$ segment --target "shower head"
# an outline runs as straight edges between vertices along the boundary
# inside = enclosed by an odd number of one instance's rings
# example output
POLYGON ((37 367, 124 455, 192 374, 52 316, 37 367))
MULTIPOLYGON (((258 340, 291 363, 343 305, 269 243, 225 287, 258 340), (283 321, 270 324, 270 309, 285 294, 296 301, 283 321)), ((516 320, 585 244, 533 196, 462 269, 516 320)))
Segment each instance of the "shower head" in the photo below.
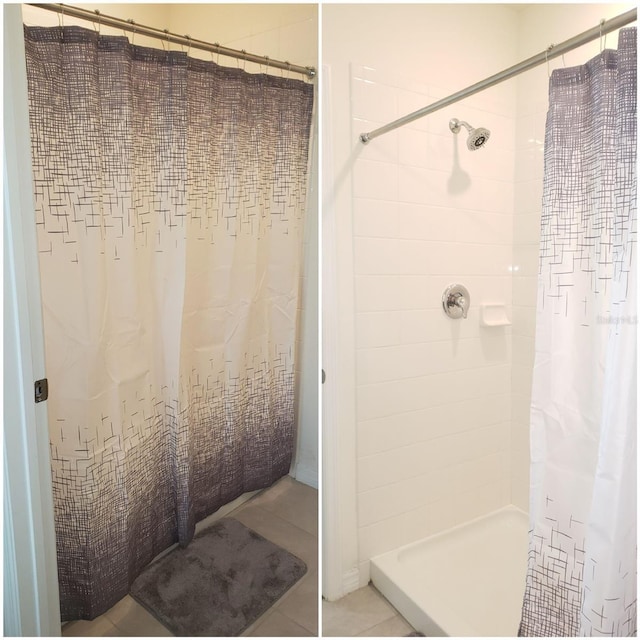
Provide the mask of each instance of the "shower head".
POLYGON ((456 134, 460 132, 460 127, 463 126, 469 131, 469 136, 467 140, 467 147, 473 151, 478 149, 485 145, 490 136, 490 131, 487 129, 482 127, 473 129, 467 122, 459 120, 455 118, 449 121, 449 127, 452 132, 456 134))

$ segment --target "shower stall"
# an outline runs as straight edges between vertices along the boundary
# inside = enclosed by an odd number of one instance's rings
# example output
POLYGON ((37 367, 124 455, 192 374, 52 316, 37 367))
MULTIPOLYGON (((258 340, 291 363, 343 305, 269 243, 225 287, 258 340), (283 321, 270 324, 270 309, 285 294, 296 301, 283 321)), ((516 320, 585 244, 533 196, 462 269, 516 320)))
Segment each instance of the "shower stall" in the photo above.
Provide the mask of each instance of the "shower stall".
POLYGON ((529 436, 541 217, 544 137, 550 71, 583 63, 604 48, 616 48, 616 32, 554 59, 543 55, 541 65, 500 84, 481 87, 448 107, 447 99, 478 81, 633 8, 627 5, 438 5, 399 7, 368 5, 366 29, 357 29, 362 17, 357 7, 325 7, 323 31, 326 71, 324 228, 324 366, 327 371, 324 404, 324 597, 333 601, 372 582, 414 627, 427 635, 517 635, 525 589, 530 521, 529 436), (464 286, 449 303, 451 285, 464 286))

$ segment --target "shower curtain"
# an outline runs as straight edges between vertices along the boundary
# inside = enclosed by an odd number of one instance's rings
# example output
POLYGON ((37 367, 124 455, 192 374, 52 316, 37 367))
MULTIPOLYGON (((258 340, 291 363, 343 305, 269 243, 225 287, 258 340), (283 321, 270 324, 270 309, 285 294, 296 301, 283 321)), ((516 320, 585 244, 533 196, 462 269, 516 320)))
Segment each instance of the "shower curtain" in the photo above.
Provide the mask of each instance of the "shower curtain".
POLYGON ((520 635, 537 636, 636 635, 636 346, 637 326, 636 287, 636 28, 620 30, 618 51, 606 50, 583 66, 553 71, 550 83, 550 105, 547 117, 535 360, 531 414, 531 525, 528 568, 520 635))
POLYGON ((51 448, 62 620, 95 618, 124 596, 140 571, 158 553, 177 541, 185 545, 193 535, 195 523, 246 491, 264 488, 289 471, 294 441, 294 351, 313 86, 305 82, 223 67, 176 52, 133 46, 123 37, 107 37, 79 27, 49 28, 25 27, 35 197, 43 297, 51 448))

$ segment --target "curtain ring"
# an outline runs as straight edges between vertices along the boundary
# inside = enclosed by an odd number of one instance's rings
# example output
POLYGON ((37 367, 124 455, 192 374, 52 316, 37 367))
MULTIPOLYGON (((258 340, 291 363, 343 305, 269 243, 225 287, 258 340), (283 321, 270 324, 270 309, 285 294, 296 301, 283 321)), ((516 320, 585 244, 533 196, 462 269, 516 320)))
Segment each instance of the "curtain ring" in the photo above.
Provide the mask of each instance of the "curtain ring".
POLYGON ((242 49, 241 51, 243 55, 243 71, 246 71, 246 53, 247 53, 245 49, 242 49))
POLYGON ((604 51, 603 50, 603 37, 602 28, 605 22, 605 20, 603 17, 600 21, 599 26, 600 24, 600 52, 604 51))
MULTIPOLYGON (((165 28, 163 31, 165 34, 166 35, 167 51, 170 51, 169 32, 169 30, 165 28)), ((164 40, 163 42, 163 50, 164 48, 164 40)))

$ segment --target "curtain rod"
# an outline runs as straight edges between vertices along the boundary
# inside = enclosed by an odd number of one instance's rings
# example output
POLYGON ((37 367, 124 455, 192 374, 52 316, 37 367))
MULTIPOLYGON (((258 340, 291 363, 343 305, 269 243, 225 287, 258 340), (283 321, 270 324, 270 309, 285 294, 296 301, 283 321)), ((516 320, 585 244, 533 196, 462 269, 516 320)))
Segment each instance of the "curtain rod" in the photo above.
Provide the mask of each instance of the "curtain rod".
POLYGON ((155 38, 161 39, 167 42, 211 52, 230 57, 302 74, 310 78, 316 77, 316 68, 308 67, 292 64, 287 61, 279 61, 266 56, 261 56, 249 53, 244 50, 237 50, 222 46, 217 43, 210 43, 193 38, 188 35, 181 36, 168 31, 137 24, 132 19, 126 20, 106 15, 97 10, 92 11, 60 3, 29 3, 30 6, 52 11, 65 15, 90 21, 96 23, 155 38))
POLYGON ((599 25, 557 45, 550 45, 548 49, 532 57, 472 85, 432 104, 409 114, 370 132, 360 134, 360 140, 364 145, 374 138, 386 133, 463 99, 522 73, 580 46, 633 22, 637 19, 637 8, 626 12, 607 21, 602 20, 599 25))

